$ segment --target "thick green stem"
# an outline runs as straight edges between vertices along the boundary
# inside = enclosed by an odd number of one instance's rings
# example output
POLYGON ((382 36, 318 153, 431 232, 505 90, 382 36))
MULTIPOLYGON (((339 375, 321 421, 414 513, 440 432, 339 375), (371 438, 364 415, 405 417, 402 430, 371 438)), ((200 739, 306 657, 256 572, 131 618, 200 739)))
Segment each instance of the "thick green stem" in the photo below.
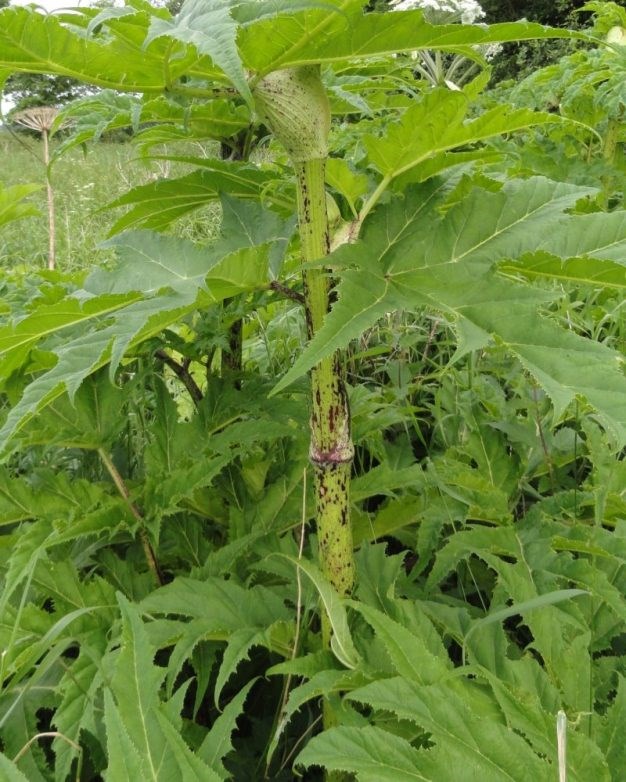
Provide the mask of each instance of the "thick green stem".
MULTIPOLYGON (((304 66, 270 73, 255 85, 254 92, 258 110, 290 157, 297 177, 297 203, 303 267, 304 292, 308 337, 312 338, 321 329, 330 307, 331 280, 327 269, 310 267, 329 253, 330 245, 325 186, 325 165, 328 154, 328 137, 330 129, 330 105, 321 78, 319 66, 304 66)), ((350 521, 349 488, 354 451, 350 433, 350 413, 339 353, 335 353, 318 364, 311 372, 312 393, 310 457, 315 472, 316 514, 321 569, 341 596, 351 593, 354 581, 353 541, 350 521)), ((330 642, 330 631, 324 620, 323 632, 325 643, 330 642)))
MULTIPOLYGON (((304 298, 308 338, 312 338, 321 329, 330 307, 331 280, 327 269, 309 267, 329 254, 330 244, 325 185, 325 168, 330 120, 330 106, 321 81, 319 66, 307 66, 269 74, 255 86, 257 107, 291 158, 297 178, 297 204, 303 268, 304 298)), ((350 431, 350 413, 339 353, 335 353, 312 368, 311 377, 310 457, 315 475, 316 515, 321 570, 338 593, 344 597, 352 591, 355 571, 349 501, 349 489, 354 452, 350 431)), ((336 724, 336 715, 329 700, 324 700, 323 721, 326 730, 336 724)), ((327 615, 322 614, 322 636, 325 647, 330 647, 331 630, 327 615)), ((326 782, 343 782, 343 772, 326 772, 326 782)))
MULTIPOLYGON (((319 558, 322 572, 342 597, 351 593, 354 583, 353 539, 350 516, 349 491, 354 451, 350 431, 350 411, 339 354, 335 353, 315 366, 311 373, 310 459, 314 469, 319 558)), ((330 278, 327 269, 307 269, 306 264, 328 255, 330 245, 324 181, 325 158, 293 163, 297 176, 297 199, 303 273, 306 318, 308 337, 312 338, 322 326, 330 305, 330 278)), ((337 716, 330 702, 325 700, 323 706, 323 725, 326 730, 337 725, 337 716)), ((331 630, 327 615, 322 615, 322 635, 324 646, 330 646, 331 630)), ((348 778, 342 772, 332 771, 325 774, 325 782, 344 782, 348 778)))
MULTIPOLYGON (((339 353, 322 360, 312 371, 311 431, 310 456, 315 475, 316 511, 321 567, 330 582, 340 594, 345 595, 351 592, 354 580, 353 546, 349 504, 349 486, 354 452, 350 434, 350 413, 339 353)), ((306 269, 306 264, 324 257, 329 252, 329 240, 324 181, 325 163, 324 158, 295 163, 297 178, 298 215, 302 251, 306 319, 309 339, 320 330, 329 308, 330 294, 330 279, 326 269, 306 269)))

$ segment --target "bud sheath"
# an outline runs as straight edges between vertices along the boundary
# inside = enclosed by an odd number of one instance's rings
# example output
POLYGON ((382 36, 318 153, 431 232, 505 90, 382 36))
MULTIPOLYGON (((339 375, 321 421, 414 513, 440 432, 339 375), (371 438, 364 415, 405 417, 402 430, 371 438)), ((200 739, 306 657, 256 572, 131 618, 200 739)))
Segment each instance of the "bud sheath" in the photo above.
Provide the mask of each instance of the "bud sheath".
POLYGON ((257 110, 278 141, 283 145, 293 162, 303 162, 308 160, 321 159, 328 157, 328 148, 327 141, 330 128, 330 108, 328 98, 322 83, 319 66, 312 65, 272 72, 263 78, 255 87, 254 94, 257 110))

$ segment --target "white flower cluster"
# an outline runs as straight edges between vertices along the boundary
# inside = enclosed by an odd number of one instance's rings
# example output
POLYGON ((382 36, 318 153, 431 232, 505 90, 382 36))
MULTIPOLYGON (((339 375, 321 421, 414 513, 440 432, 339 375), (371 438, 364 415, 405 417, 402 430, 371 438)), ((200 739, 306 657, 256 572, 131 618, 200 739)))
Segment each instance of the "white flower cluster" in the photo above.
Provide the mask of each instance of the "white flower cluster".
POLYGON ((486 61, 488 62, 494 59, 496 55, 500 53, 503 49, 503 44, 495 43, 480 46, 479 50, 482 54, 486 61))
POLYGON ((471 24, 485 16, 485 12, 476 0, 392 0, 391 4, 395 10, 412 10, 416 9, 423 10, 426 20, 431 23, 438 24, 456 22, 460 21, 465 24, 471 24))

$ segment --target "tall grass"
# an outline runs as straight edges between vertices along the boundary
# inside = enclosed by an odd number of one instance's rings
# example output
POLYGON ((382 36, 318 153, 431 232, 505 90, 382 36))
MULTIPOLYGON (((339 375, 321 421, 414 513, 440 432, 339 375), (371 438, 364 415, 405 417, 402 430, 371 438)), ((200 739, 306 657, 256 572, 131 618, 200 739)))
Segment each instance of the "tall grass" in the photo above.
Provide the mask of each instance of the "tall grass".
MULTIPOLYGON (((87 268, 107 257, 99 247, 119 213, 115 210, 100 210, 103 206, 131 188, 166 175, 184 174, 185 169, 178 165, 139 159, 136 149, 130 143, 96 143, 89 146, 86 151, 77 148, 69 151, 54 164, 51 173, 57 217, 57 268, 65 271, 87 268)), ((30 199, 41 209, 41 215, 10 224, 0 231, 0 267, 42 269, 47 266, 48 230, 46 214, 45 172, 41 141, 23 134, 17 137, 0 128, 0 182, 5 185, 28 183, 41 183, 43 188, 30 199)), ((219 221, 219 209, 209 207, 194 213, 176 226, 176 232, 195 239, 209 239, 215 235, 219 221)), ((53 139, 51 146, 54 153, 55 143, 53 139)))

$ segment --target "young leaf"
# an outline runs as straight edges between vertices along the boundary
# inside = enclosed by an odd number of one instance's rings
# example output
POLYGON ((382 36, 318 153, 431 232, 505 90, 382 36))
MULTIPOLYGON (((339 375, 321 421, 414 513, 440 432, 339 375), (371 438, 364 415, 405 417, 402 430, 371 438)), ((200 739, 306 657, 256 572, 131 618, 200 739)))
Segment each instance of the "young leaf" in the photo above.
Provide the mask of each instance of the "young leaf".
POLYGON ((373 628, 377 637, 382 643, 397 673, 419 684, 431 684, 449 674, 449 668, 444 661, 439 659, 429 650, 424 642, 407 628, 380 611, 363 603, 350 600, 348 605, 360 613, 373 628))
MULTIPOLYGON (((332 728, 311 739, 296 760, 296 765, 305 767, 320 766, 332 771, 344 771, 356 774, 361 782, 430 782, 439 778, 436 774, 442 772, 431 762, 430 751, 416 749, 405 739, 373 726, 363 728, 343 727, 332 728)), ((456 773, 450 766, 449 773, 456 773)))
POLYGON ((241 716, 245 702, 250 690, 257 680, 252 679, 235 695, 225 708, 220 716, 214 722, 209 732, 205 737, 197 751, 197 755, 201 759, 222 778, 228 777, 222 763, 223 758, 233 749, 231 739, 232 733, 237 729, 237 719, 241 716))
POLYGON ((29 782, 28 778, 22 773, 17 765, 2 753, 0 753, 0 771, 5 782, 29 782))
POLYGON ((303 559, 296 560, 281 554, 276 554, 291 561, 305 573, 313 583, 319 594, 325 612, 332 629, 331 648, 339 661, 348 668, 356 668, 360 658, 352 640, 348 625, 344 602, 315 565, 303 559))
POLYGON ((612 779, 617 782, 626 765, 626 747, 622 739, 626 726, 626 681, 623 676, 618 674, 618 687, 613 704, 602 719, 598 731, 597 742, 604 753, 611 771, 612 779))
POLYGON ((546 781, 552 778, 552 767, 537 755, 521 737, 509 731, 502 722, 481 711, 481 700, 478 693, 462 679, 425 687, 401 678, 394 678, 374 682, 350 693, 346 698, 395 714, 400 718, 412 721, 428 732, 436 750, 429 750, 436 770, 432 778, 437 779, 450 774, 459 778, 501 782, 508 780, 522 782, 529 779, 546 781), (472 776, 466 773, 471 768, 472 776))
POLYGON ((367 194, 369 187, 369 178, 366 174, 354 172, 349 165, 347 161, 342 158, 329 158, 326 165, 326 182, 334 189, 338 191, 341 195, 345 197, 352 212, 356 218, 358 211, 356 205, 357 201, 367 194))

